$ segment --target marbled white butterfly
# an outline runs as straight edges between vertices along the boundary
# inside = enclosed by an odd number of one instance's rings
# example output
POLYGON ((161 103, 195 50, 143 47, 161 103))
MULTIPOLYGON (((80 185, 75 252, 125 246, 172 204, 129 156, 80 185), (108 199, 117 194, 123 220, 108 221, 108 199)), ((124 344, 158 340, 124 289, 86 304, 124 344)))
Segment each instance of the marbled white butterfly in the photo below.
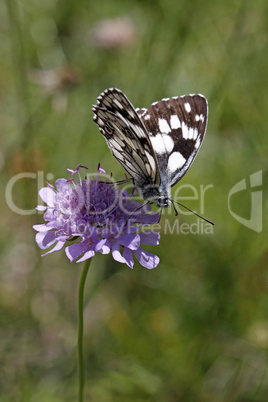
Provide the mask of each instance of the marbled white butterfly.
POLYGON ((202 95, 187 95, 165 99, 155 102, 147 109, 135 109, 123 92, 115 88, 110 88, 101 93, 97 99, 97 105, 93 106, 94 115, 93 119, 99 127, 100 131, 104 136, 113 155, 123 167, 133 180, 134 184, 144 199, 154 203, 160 207, 167 207, 173 201, 170 197, 171 188, 181 179, 189 168, 201 146, 206 130, 208 110, 207 99, 202 95))

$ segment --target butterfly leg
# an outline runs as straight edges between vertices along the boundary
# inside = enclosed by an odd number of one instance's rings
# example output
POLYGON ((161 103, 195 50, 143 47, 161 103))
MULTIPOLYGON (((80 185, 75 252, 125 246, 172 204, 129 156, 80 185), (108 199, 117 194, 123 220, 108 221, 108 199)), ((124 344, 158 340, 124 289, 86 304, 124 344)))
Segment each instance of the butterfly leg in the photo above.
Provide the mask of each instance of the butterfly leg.
POLYGON ((140 205, 140 207, 139 207, 128 217, 124 226, 128 226, 127 225, 128 222, 135 213, 144 207, 149 204, 153 204, 151 203, 153 202, 147 201, 146 202, 140 205))

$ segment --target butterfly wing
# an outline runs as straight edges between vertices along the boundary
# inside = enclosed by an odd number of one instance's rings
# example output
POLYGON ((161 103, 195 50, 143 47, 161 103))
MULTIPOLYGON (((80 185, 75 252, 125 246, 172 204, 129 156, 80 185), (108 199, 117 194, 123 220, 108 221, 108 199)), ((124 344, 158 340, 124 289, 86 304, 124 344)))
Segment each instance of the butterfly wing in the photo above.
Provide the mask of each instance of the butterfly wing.
POLYGON ((137 112, 145 127, 149 135, 159 166, 161 181, 167 182, 172 186, 176 184, 183 176, 189 168, 201 146, 205 134, 207 122, 208 110, 207 100, 204 96, 200 95, 188 95, 166 99, 154 103, 147 109, 138 109, 137 112))
POLYGON ((98 124, 100 131, 104 136, 109 147, 113 155, 133 179, 137 186, 141 187, 147 184, 159 186, 160 180, 160 175, 157 160, 151 144, 149 136, 143 123, 137 114, 135 109, 124 94, 119 90, 115 88, 104 90, 97 99, 97 104, 93 108, 94 115, 93 120, 98 124))

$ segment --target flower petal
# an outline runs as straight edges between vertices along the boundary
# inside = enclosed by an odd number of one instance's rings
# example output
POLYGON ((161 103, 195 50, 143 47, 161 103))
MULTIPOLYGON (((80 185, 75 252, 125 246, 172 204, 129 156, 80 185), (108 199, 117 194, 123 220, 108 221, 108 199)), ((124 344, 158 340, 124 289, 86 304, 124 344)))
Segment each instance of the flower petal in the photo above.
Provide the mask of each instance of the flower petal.
POLYGON ((96 240, 95 247, 95 251, 99 252, 103 254, 108 254, 110 252, 110 248, 106 245, 104 244, 108 241, 106 239, 102 239, 97 241, 96 240))
POLYGON ((47 207, 42 205, 38 205, 35 209, 38 211, 44 211, 48 208, 47 207))
POLYGON ((45 231, 47 232, 49 229, 48 230, 47 224, 40 224, 36 225, 33 225, 33 229, 40 232, 41 230, 42 232, 45 231))
POLYGON ((95 251, 93 250, 88 250, 83 256, 83 257, 76 261, 77 263, 85 261, 85 260, 90 258, 94 256, 95 255, 95 251))
POLYGON ((67 182, 67 180, 63 178, 59 178, 61 179, 57 179, 55 182, 55 185, 57 189, 59 192, 62 191, 65 186, 67 182))
POLYGON ((40 232, 36 234, 36 241, 40 249, 45 249, 49 247, 54 243, 57 241, 55 237, 56 232, 54 231, 50 231, 46 232, 40 232))
POLYGON ((44 202, 50 207, 54 207, 55 195, 57 194, 51 188, 47 187, 40 188, 39 195, 44 202))
POLYGON ((77 258, 86 250, 86 246, 85 243, 81 242, 79 243, 73 244, 67 247, 66 246, 65 252, 70 261, 72 262, 77 258))
POLYGON ((158 232, 152 231, 146 231, 141 233, 140 234, 140 240, 141 244, 152 245, 156 246, 157 245, 159 244, 160 235, 158 232))
POLYGON ((119 244, 120 244, 132 250, 136 250, 139 248, 140 244, 140 235, 138 234, 122 234, 119 238, 118 240, 119 244))
POLYGON ((112 247, 112 255, 114 259, 115 260, 121 263, 126 263, 126 260, 125 259, 121 254, 119 250, 119 244, 114 244, 112 247))
POLYGON ((109 254, 111 249, 110 248, 107 244, 104 244, 102 247, 95 251, 101 252, 99 253, 103 254, 109 254))
POLYGON ((140 223, 147 224, 149 224, 158 223, 160 219, 160 216, 158 212, 154 212, 149 214, 138 216, 137 215, 136 221, 140 223))
POLYGON ((127 265, 132 269, 133 269, 134 263, 132 252, 131 250, 126 247, 125 247, 123 251, 123 256, 125 259, 127 265))
POLYGON ((145 267, 145 268, 152 269, 156 267, 159 263, 160 261, 159 257, 140 248, 137 250, 133 251, 133 253, 141 265, 145 267))
POLYGON ((95 250, 98 251, 99 251, 99 249, 103 247, 103 246, 106 242, 108 240, 104 239, 99 239, 101 240, 95 240, 95 250))
POLYGON ((42 255, 43 256, 44 256, 51 253, 58 251, 62 249, 65 243, 65 241, 58 241, 54 248, 42 255))

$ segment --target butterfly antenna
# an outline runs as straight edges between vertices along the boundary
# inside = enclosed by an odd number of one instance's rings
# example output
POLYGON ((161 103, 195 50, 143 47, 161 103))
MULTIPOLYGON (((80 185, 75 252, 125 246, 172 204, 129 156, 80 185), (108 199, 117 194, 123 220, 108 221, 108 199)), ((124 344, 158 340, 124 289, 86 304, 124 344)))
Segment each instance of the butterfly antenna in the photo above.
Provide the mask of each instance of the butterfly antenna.
POLYGON ((186 209, 198 217, 211 224, 212 225, 213 225, 215 224, 211 221, 203 217, 195 212, 184 205, 176 201, 172 200, 169 201, 171 201, 175 211, 177 217, 178 213, 175 207, 174 203, 175 203, 186 209))
MULTIPOLYGON (((175 216, 178 216, 178 212, 176 208, 173 200, 170 200, 173 206, 175 212, 175 216)), ((162 208, 161 211, 162 213, 162 208)))

